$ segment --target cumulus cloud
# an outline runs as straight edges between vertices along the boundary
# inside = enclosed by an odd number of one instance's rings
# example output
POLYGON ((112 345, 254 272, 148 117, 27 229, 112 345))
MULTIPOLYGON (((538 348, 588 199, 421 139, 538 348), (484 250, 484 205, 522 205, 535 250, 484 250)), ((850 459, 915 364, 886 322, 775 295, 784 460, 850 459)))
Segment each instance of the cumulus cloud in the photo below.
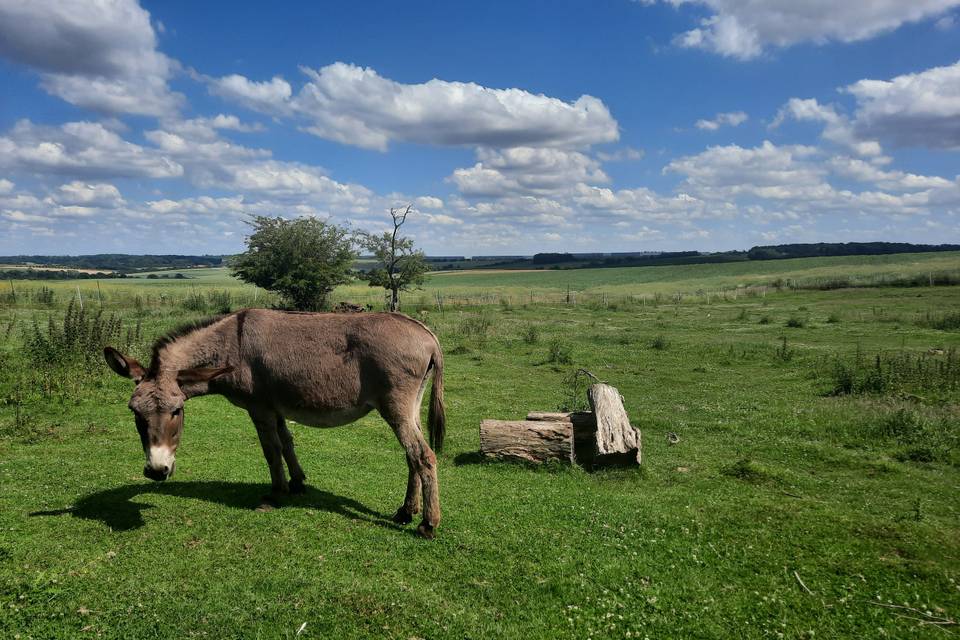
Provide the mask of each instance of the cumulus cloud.
POLYGON ((52 197, 51 201, 63 206, 75 206, 109 208, 115 208, 122 206, 125 202, 116 186, 108 183, 87 183, 80 181, 75 181, 61 185, 52 197))
POLYGON ((828 166, 832 172, 843 177, 861 182, 871 183, 882 189, 896 191, 905 191, 947 188, 953 186, 950 180, 937 176, 927 176, 899 171, 886 171, 860 159, 845 157, 834 157, 829 161, 828 166))
POLYGON ((572 102, 516 89, 492 89, 474 83, 452 82, 436 79, 420 84, 404 84, 381 76, 373 69, 338 62, 318 69, 301 68, 309 79, 294 96, 290 84, 278 76, 267 82, 258 82, 236 75, 209 80, 211 91, 255 110, 274 115, 293 114, 306 121, 305 131, 329 140, 382 151, 393 141, 440 145, 482 146, 495 148, 525 146, 582 147, 597 143, 617 141, 619 134, 617 124, 601 100, 585 94, 572 102))
POLYGON ((921 72, 902 75, 888 80, 863 79, 846 87, 845 91, 855 97, 858 103, 853 126, 859 136, 889 139, 897 145, 952 149, 960 149, 960 61, 951 65, 932 68, 921 72))
POLYGON ((175 62, 157 50, 156 36, 150 22, 150 15, 134 0, 33 0, 26 2, 15 0, 0 0, 0 55, 18 63, 32 67, 41 73, 43 86, 48 92, 76 105, 107 113, 125 113, 160 116, 174 112, 181 106, 184 97, 169 90, 168 81, 176 68, 175 62))
POLYGON ((870 157, 879 157, 882 153, 882 146, 875 140, 863 139, 856 134, 850 121, 846 116, 839 113, 833 105, 822 105, 815 99, 804 99, 792 98, 779 110, 774 120, 771 124, 771 128, 778 128, 785 120, 792 119, 799 121, 818 122, 824 125, 822 137, 827 140, 845 147, 861 156, 870 157))
POLYGON ((499 150, 482 148, 477 151, 479 161, 473 167, 456 169, 450 179, 464 195, 473 196, 498 197, 510 195, 553 195, 569 191, 578 183, 608 182, 609 178, 601 169, 597 161, 580 152, 546 148, 517 147, 499 150))
POLYGON ((183 175, 183 166, 154 149, 128 142, 99 123, 87 122, 71 122, 55 127, 37 125, 27 120, 21 120, 4 136, 0 136, 0 166, 8 170, 32 173, 68 175, 79 177, 132 177, 169 178, 183 175))
POLYGON ((233 101, 253 110, 274 115, 278 114, 289 113, 290 109, 289 101, 292 94, 292 86, 278 75, 269 81, 260 82, 252 81, 245 77, 237 74, 233 74, 220 78, 208 78, 209 88, 212 93, 228 100, 233 101))
MULTIPOLYGON (((693 5, 706 8, 711 14, 701 20, 699 26, 676 36, 675 43, 683 47, 704 49, 724 56, 744 60, 756 58, 769 48, 783 48, 803 42, 819 44, 834 41, 847 43, 865 40, 896 29, 905 24, 933 18, 960 4, 960 0, 867 0, 851 2, 837 2, 833 0, 767 0, 760 2, 753 0, 661 0, 674 6, 693 5)), ((642 0, 644 4, 651 4, 657 0, 642 0)))
POLYGON ((685 177, 685 186, 694 193, 713 198, 733 198, 739 195, 748 194, 763 198, 792 199, 803 197, 815 197, 822 191, 824 170, 816 164, 807 160, 818 153, 817 148, 801 145, 777 146, 765 140, 760 147, 746 148, 735 145, 710 147, 702 153, 673 160, 665 167, 664 172, 680 174, 685 177))
POLYGON ((719 113, 712 119, 700 119, 694 124, 698 129, 710 131, 716 131, 722 126, 727 125, 737 127, 748 119, 747 113, 741 111, 732 112, 719 113))

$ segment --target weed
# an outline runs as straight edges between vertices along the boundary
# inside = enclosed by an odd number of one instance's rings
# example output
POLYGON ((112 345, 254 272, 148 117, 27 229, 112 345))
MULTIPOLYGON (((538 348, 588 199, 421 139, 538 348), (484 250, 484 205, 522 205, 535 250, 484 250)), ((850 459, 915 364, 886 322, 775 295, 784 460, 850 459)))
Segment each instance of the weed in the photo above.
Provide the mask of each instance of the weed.
POLYGON ((788 346, 788 342, 786 336, 781 336, 781 344, 775 349, 776 359, 782 362, 788 362, 792 360, 796 352, 788 346))
POLYGON ((851 360, 836 358, 830 373, 833 395, 908 393, 930 393, 938 395, 960 389, 960 358, 954 348, 941 354, 917 354, 905 351, 875 355, 870 364, 865 364, 859 353, 851 360))
POLYGON ((567 412, 572 412, 588 410, 589 406, 586 391, 589 384, 588 378, 579 370, 572 370, 562 379, 562 400, 558 407, 558 411, 567 412))
POLYGON ((670 344, 664 335, 658 335, 651 339, 648 345, 651 349, 658 350, 666 350, 670 344))
POLYGON ((836 324, 841 322, 841 319, 838 313, 832 312, 827 316, 826 322, 830 324, 836 324))
POLYGON ((547 358, 546 361, 550 363, 561 364, 571 364, 573 360, 572 357, 572 349, 569 344, 555 337, 548 346, 547 358))
POLYGON ((802 328, 805 326, 805 322, 801 319, 796 317, 791 317, 786 321, 785 326, 788 328, 802 328))
POLYGON ((921 327, 934 329, 944 331, 956 331, 960 330, 960 311, 952 311, 939 314, 928 312, 916 320, 916 324, 921 327))
POLYGON ((769 315, 764 315, 759 319, 758 324, 762 325, 766 325, 771 323, 771 319, 769 315))
POLYGON ((522 332, 522 340, 527 344, 533 345, 538 343, 540 339, 540 330, 537 324, 530 323, 525 326, 522 332))

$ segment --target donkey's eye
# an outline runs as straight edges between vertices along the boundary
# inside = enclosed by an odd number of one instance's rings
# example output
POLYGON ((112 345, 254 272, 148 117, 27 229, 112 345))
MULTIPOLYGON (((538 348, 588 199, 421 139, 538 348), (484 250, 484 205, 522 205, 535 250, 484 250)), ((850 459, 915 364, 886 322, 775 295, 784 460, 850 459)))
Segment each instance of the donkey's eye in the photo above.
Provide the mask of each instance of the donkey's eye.
POLYGON ((173 410, 171 414, 173 416, 171 417, 176 417, 182 414, 182 408, 178 408, 173 410))

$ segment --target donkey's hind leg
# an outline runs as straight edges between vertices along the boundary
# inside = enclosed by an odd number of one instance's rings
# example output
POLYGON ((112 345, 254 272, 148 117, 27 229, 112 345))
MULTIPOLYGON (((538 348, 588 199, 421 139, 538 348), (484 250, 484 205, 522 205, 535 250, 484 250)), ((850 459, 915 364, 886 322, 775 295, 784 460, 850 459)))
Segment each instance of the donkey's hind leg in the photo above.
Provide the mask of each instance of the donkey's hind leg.
POLYGON ((434 453, 425 440, 412 409, 407 407, 387 406, 381 408, 381 413, 394 431, 405 451, 409 474, 406 497, 403 505, 394 517, 395 521, 403 523, 409 522, 420 507, 418 494, 422 493, 424 512, 423 520, 416 530, 418 534, 428 539, 434 537, 434 531, 440 520, 439 493, 437 479, 437 461, 434 453))
POLYGON ((282 455, 286 462, 290 475, 289 490, 291 494, 299 494, 304 493, 306 489, 304 483, 306 478, 305 474, 300 465, 294 450, 294 445, 293 438, 282 416, 277 415, 277 429, 280 439, 282 447, 282 455))
POLYGON ((270 470, 272 486, 271 493, 263 498, 261 507, 278 506, 282 496, 289 491, 282 455, 283 448, 278 429, 277 415, 271 410, 260 410, 252 409, 248 412, 257 430, 262 449, 270 470))

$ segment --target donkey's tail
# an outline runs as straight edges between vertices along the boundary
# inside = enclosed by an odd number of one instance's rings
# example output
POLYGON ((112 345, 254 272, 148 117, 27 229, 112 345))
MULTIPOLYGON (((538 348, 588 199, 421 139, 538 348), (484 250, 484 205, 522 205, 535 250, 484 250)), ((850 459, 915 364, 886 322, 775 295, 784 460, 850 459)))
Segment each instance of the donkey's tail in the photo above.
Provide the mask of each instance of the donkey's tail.
POLYGON ((436 350, 432 356, 430 365, 433 369, 433 382, 431 390, 429 410, 428 409, 429 438, 431 447, 439 454, 442 450, 446 427, 443 388, 443 355, 438 343, 436 350))

